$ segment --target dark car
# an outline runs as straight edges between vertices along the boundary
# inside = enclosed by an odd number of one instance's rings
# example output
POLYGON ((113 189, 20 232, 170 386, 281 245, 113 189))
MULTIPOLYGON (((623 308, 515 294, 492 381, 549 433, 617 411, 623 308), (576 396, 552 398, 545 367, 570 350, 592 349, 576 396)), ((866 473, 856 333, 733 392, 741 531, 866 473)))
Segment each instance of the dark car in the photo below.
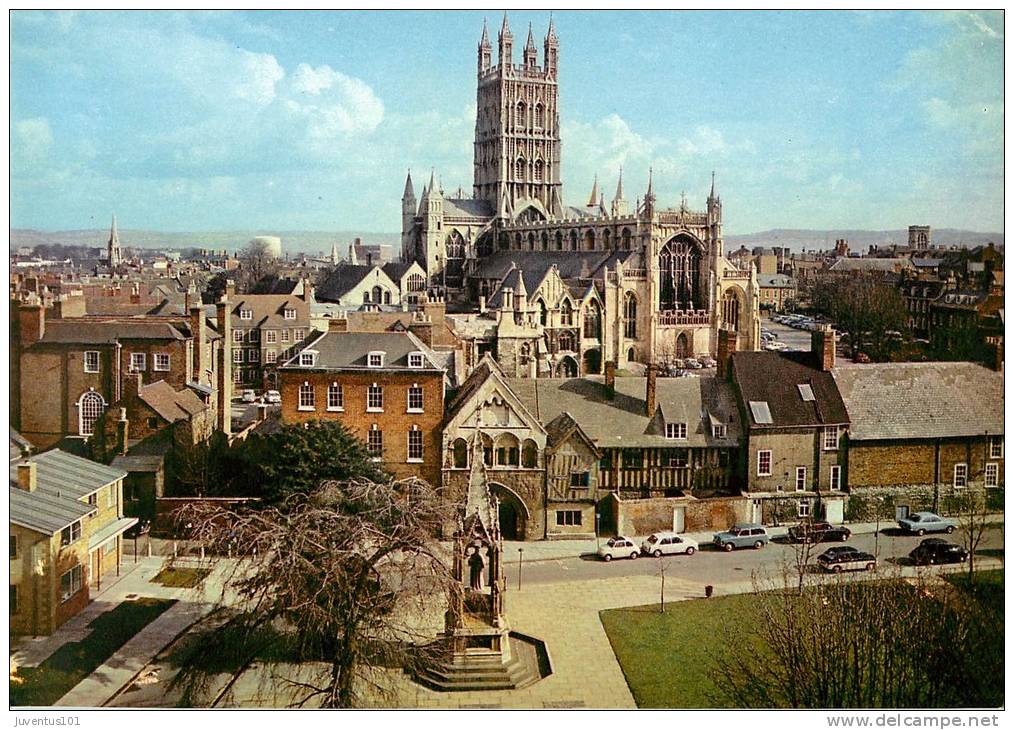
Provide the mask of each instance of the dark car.
POLYGON ((910 557, 916 565, 921 565, 965 562, 968 558, 968 551, 963 547, 939 538, 926 538, 910 553, 910 557))
POLYGON ((846 527, 825 522, 804 522, 789 528, 788 535, 790 541, 800 543, 815 543, 832 541, 841 542, 847 541, 851 535, 851 531, 846 527))
POLYGON ((876 556, 849 546, 841 546, 828 549, 817 558, 817 562, 824 570, 835 573, 839 573, 848 570, 867 570, 871 571, 876 569, 876 556))

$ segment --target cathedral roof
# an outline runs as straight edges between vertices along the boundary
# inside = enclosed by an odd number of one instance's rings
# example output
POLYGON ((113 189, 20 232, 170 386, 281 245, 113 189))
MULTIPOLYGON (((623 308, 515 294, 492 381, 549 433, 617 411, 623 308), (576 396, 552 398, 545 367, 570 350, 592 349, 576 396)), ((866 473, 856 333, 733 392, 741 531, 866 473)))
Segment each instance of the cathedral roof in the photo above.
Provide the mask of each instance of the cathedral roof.
POLYGON ((487 219, 492 218, 495 213, 492 206, 488 201, 470 198, 445 198, 443 210, 445 218, 452 217, 475 217, 487 219))
POLYGON ((527 291, 532 292, 552 265, 556 265, 561 277, 565 279, 587 279, 597 277, 604 266, 614 266, 617 261, 631 262, 638 257, 633 251, 497 251, 480 261, 475 273, 476 278, 502 280, 510 271, 512 267, 523 270, 527 291))

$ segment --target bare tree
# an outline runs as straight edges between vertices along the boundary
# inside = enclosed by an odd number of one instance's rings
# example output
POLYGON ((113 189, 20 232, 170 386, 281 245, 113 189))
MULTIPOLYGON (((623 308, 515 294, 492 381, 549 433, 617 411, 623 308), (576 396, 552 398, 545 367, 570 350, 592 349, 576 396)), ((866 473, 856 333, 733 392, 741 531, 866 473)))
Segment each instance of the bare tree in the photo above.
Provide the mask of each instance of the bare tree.
POLYGON ((422 644, 434 638, 430 622, 434 598, 448 595, 451 577, 434 537, 454 516, 453 506, 422 480, 412 479, 382 483, 359 480, 324 483, 317 492, 293 495, 278 506, 240 512, 195 505, 182 514, 179 521, 191 524, 190 537, 206 545, 209 560, 223 569, 225 586, 217 603, 230 617, 207 635, 201 652, 189 659, 173 684, 186 698, 198 697, 220 666, 208 667, 207 658, 234 657, 238 666, 262 656, 281 656, 300 663, 298 672, 287 679, 293 706, 353 707, 362 704, 367 694, 382 696, 387 690, 384 667, 405 666, 428 658, 422 644), (223 558, 238 552, 240 559, 223 558))
POLYGON ((248 290, 264 277, 276 274, 279 269, 278 262, 268 242, 260 239, 252 239, 240 253, 242 277, 245 290, 248 290))
POLYGON ((848 333, 848 340, 854 354, 865 352, 876 361, 888 360, 896 342, 889 333, 896 331, 901 332, 907 328, 907 312, 904 299, 897 288, 881 280, 868 275, 844 279, 824 279, 814 288, 813 301, 816 308, 831 317, 839 327, 848 333))
POLYGON ((963 501, 958 520, 962 535, 962 543, 968 554, 968 574, 969 582, 973 582, 975 578, 975 555, 983 539, 988 526, 990 513, 984 493, 969 492, 963 501))
POLYGON ((661 555, 656 558, 656 566, 658 574, 660 578, 660 612, 665 614, 665 578, 668 567, 664 559, 664 555, 661 555))

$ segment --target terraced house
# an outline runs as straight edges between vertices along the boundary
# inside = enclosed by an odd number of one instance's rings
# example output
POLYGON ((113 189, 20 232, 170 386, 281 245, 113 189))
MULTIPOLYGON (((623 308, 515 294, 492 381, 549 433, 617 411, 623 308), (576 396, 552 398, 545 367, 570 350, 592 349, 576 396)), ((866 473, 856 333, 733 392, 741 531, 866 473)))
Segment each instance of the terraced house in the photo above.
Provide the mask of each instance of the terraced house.
POLYGON ((10 463, 10 627, 15 634, 49 635, 88 604, 92 588, 100 588, 103 576, 119 573, 123 535, 138 519, 123 516, 122 483, 126 473, 55 449, 33 457, 10 463))
POLYGON ((313 293, 306 289, 302 295, 277 295, 273 294, 237 295, 230 304, 231 318, 232 368, 233 381, 236 386, 272 389, 277 387, 276 367, 278 362, 285 361, 312 332, 310 321, 310 302, 313 293))

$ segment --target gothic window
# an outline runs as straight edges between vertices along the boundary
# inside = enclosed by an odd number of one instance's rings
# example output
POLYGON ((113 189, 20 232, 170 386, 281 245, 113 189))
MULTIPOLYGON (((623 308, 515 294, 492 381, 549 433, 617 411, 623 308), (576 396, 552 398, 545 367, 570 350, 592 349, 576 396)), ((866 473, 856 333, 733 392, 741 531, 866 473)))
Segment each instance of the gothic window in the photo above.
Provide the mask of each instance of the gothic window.
POLYGON ((535 251, 535 237, 534 232, 529 232, 527 239, 527 250, 531 251, 535 251))
POLYGON ((497 466, 511 467, 515 467, 519 466, 519 440, 510 433, 504 433, 497 438, 495 446, 495 462, 497 466))
POLYGON ((547 308, 544 302, 541 299, 537 301, 537 306, 539 314, 539 321, 541 325, 545 326, 547 323, 547 308))
POLYGON ((662 249, 659 255, 660 285, 660 310, 690 310, 702 308, 702 301, 700 281, 701 275, 701 250, 695 242, 684 236, 680 236, 668 242, 662 249))
POLYGON ((629 228, 624 228, 621 235, 622 244, 621 246, 622 250, 631 250, 631 234, 629 228))
POLYGON ((627 292, 624 299, 624 336, 628 338, 637 338, 637 301, 635 295, 631 292, 627 292))
POLYGON ((522 466, 525 468, 537 468, 537 445, 532 439, 526 439, 523 444, 522 451, 522 466))
POLYGON ((545 251, 549 250, 549 238, 548 233, 544 232, 541 235, 541 246, 540 250, 545 251))
POLYGON ((527 342, 521 345, 519 352, 519 361, 521 366, 528 366, 531 361, 531 347, 527 342))
POLYGON ((526 106, 523 101, 519 101, 517 105, 516 120, 516 127, 521 128, 526 127, 526 106))
POLYGON ((78 403, 79 411, 79 435, 84 436, 89 436, 93 435, 95 423, 102 414, 105 404, 101 395, 93 391, 89 391, 81 396, 78 403))
POLYGON ((589 229, 585 235, 585 249, 589 251, 595 250, 595 234, 593 230, 589 229))
POLYGON ((453 464, 454 468, 461 469, 467 468, 468 464, 468 449, 467 442, 463 439, 459 438, 454 441, 452 449, 453 451, 453 464))
POLYGON ((536 160, 534 167, 534 181, 537 183, 541 183, 543 180, 543 170, 544 166, 542 160, 536 160))
POLYGON ((564 331, 560 333, 558 340, 558 347, 559 351, 564 351, 571 352, 576 351, 575 343, 573 333, 570 331, 564 331))
POLYGON ((611 230, 607 229, 603 231, 603 248, 606 250, 611 250, 612 244, 610 231, 611 230))
POLYGON ((510 239, 508 234, 502 233, 499 238, 499 246, 500 250, 508 250, 510 247, 510 239))
POLYGON ((573 308, 569 300, 565 299, 561 306, 561 324, 564 326, 573 326, 573 308))
POLYGON ((544 122, 544 115, 543 106, 540 104, 536 104, 534 111, 534 126, 538 129, 542 129, 544 122))
POLYGON ((375 286, 372 291, 372 301, 378 304, 382 302, 383 295, 383 291, 380 286, 375 286))
POLYGON ((686 333, 680 333, 676 341, 676 352, 675 357, 679 359, 684 359, 690 357, 692 353, 691 348, 686 333))
POLYGON ((591 339, 600 339, 600 310, 597 302, 593 301, 585 308, 583 327, 584 337, 591 339))
POLYGON ((515 179, 518 181, 523 181, 525 177, 526 162, 523 157, 519 157, 516 163, 515 170, 515 179))
POLYGON ((722 314, 722 320, 725 325, 739 332, 740 301, 734 288, 726 291, 722 298, 721 310, 722 314))
POLYGON ((570 250, 574 251, 578 251, 578 235, 576 230, 570 230, 570 250))
POLYGON ((483 453, 483 464, 488 467, 493 465, 493 444, 492 440, 488 435, 483 433, 484 434, 480 434, 483 453))
POLYGON ((634 362, 636 359, 636 349, 632 347, 628 349, 627 358, 628 362, 634 362))
POLYGON ((383 295, 384 304, 391 304, 391 294, 389 291, 385 291, 383 295))
POLYGON ((407 290, 411 292, 419 292, 425 290, 425 280, 423 276, 419 274, 413 274, 408 277, 407 284, 407 290))
POLYGON ((522 247, 522 235, 519 231, 515 236, 515 248, 520 251, 522 247))
POLYGON ((563 235, 561 231, 557 231, 555 235, 555 246, 556 250, 561 251, 563 250, 563 235))

